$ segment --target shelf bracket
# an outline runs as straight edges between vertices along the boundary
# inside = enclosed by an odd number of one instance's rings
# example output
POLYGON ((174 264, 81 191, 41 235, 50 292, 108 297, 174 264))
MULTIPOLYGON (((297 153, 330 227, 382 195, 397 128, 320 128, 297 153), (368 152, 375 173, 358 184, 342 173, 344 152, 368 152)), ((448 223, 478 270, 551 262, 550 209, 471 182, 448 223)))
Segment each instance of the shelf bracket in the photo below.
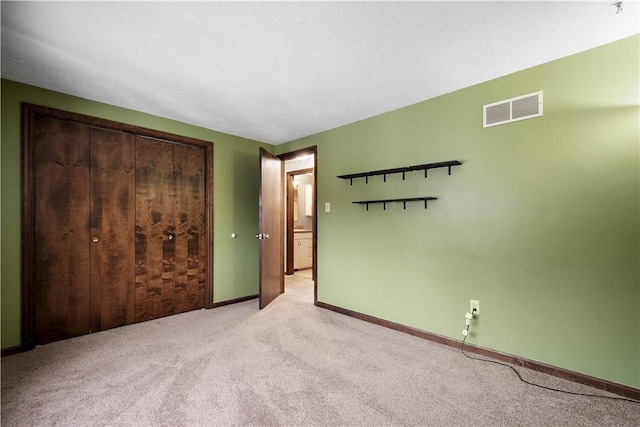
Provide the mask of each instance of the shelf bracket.
POLYGON ((352 187, 353 183, 353 178, 350 178, 350 184, 352 187))
POLYGON ((386 182, 386 174, 383 174, 383 182, 386 182))
POLYGON ((453 166, 457 166, 463 164, 457 160, 451 160, 449 161, 423 164, 405 167, 401 167, 390 169, 386 169, 343 175, 339 175, 338 178, 345 179, 349 179, 352 186, 353 178, 358 178, 365 177, 365 181, 368 185, 368 176, 374 176, 383 175, 384 182, 386 182, 386 175, 389 175, 398 173, 402 173, 403 180, 406 180, 406 173, 411 171, 424 170, 424 175, 426 179, 428 175, 427 169, 444 168, 448 168, 448 175, 451 175, 451 170, 453 166))
POLYGON ((386 205, 389 203, 397 203, 401 202, 403 205, 403 209, 406 210, 408 202, 414 202, 423 201, 424 203, 425 209, 427 209, 429 200, 437 200, 437 197, 417 197, 413 198, 403 198, 395 199, 373 200, 355 201, 351 203, 367 206, 365 207, 368 212, 370 204, 383 204, 383 210, 386 210, 386 205))
POLYGON ((368 176, 365 176, 365 183, 368 184, 368 176))

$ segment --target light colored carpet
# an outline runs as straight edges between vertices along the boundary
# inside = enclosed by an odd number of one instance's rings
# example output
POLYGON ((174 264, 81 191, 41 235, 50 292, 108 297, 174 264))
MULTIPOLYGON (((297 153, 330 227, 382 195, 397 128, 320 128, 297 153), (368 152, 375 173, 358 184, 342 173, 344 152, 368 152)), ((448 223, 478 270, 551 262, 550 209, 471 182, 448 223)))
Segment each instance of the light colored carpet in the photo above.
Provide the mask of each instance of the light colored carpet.
POLYGON ((304 270, 298 270, 294 272, 294 275, 297 276, 306 277, 304 278, 312 279, 312 269, 306 269, 304 270))
MULTIPOLYGON (((568 395, 531 387, 519 381, 510 369, 467 359, 457 350, 312 306, 312 281, 294 275, 287 278, 287 291, 261 312, 254 300, 210 310, 202 310, 142 323, 42 346, 32 351, 2 358, 2 426, 66 425, 70 426, 197 425, 370 425, 567 426, 589 425, 637 426, 640 419, 640 404, 568 395)), ((591 393, 605 392, 521 368, 525 378, 550 386, 591 393)))

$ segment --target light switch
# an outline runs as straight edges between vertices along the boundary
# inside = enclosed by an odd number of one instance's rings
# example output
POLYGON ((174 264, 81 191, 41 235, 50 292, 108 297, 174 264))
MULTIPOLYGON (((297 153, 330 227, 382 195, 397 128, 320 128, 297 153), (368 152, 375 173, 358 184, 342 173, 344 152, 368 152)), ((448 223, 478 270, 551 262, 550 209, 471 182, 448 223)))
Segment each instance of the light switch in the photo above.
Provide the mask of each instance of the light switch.
POLYGON ((330 212, 330 204, 331 203, 327 202, 325 204, 325 211, 326 213, 330 212))

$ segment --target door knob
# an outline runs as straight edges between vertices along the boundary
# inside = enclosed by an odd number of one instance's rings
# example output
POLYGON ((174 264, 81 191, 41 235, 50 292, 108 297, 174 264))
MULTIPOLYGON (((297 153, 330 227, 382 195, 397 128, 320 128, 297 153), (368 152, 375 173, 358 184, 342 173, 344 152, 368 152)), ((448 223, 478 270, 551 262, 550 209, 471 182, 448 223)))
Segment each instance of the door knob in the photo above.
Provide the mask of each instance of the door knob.
POLYGON ((174 235, 173 234, 169 234, 168 236, 168 240, 172 240, 174 239, 174 235))
POLYGON ((94 243, 98 243, 100 239, 96 236, 92 238, 92 242, 94 243))

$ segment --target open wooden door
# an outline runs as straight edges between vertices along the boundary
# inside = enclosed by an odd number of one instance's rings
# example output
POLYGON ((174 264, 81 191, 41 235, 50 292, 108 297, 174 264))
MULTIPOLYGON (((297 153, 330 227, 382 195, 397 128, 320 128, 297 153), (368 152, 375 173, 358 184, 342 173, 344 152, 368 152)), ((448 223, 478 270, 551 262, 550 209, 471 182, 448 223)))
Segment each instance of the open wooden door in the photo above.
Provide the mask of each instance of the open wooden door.
POLYGON ((284 240, 283 225, 284 221, 283 212, 283 162, 262 148, 260 148, 260 181, 259 204, 259 233, 257 237, 260 241, 260 274, 259 297, 259 309, 264 308, 279 295, 284 292, 284 240))

